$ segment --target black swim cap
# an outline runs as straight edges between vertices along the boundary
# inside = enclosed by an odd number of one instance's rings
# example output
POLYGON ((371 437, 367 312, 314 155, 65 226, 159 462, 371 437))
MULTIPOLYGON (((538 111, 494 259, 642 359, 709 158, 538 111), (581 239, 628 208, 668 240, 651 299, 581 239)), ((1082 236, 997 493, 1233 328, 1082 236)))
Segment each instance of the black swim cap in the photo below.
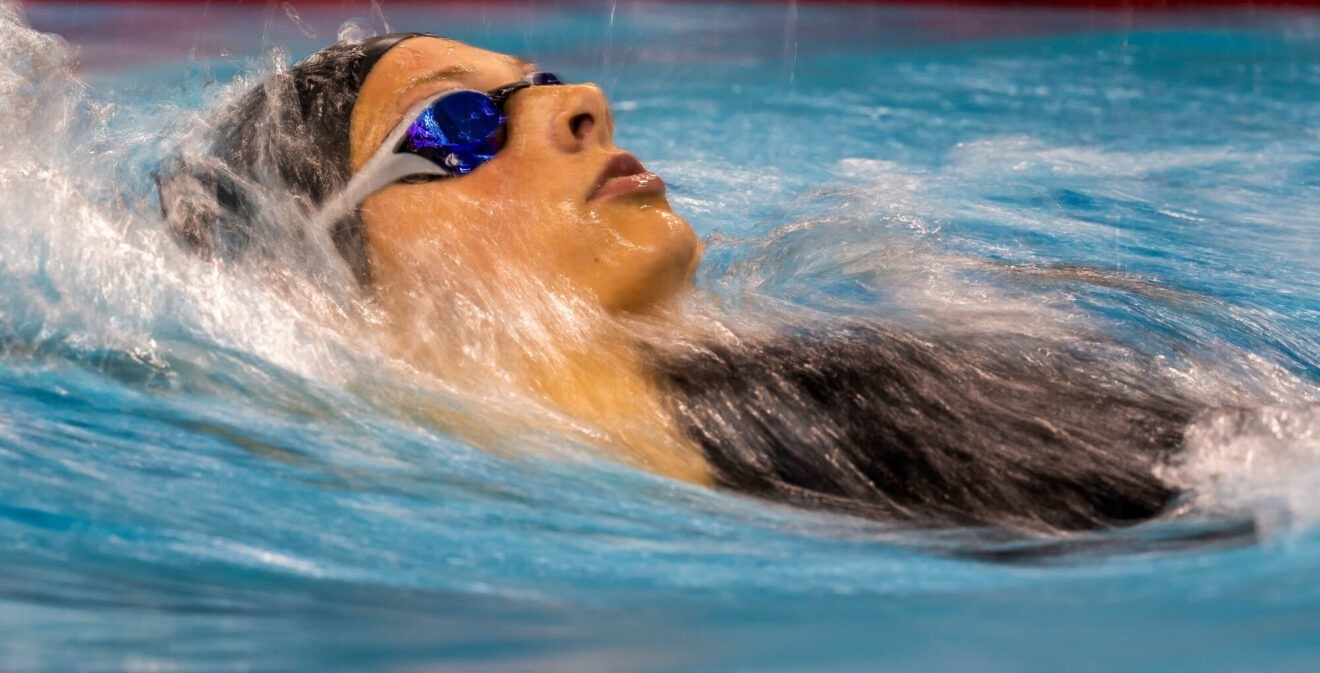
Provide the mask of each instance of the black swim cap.
MULTIPOLYGON (((314 53, 285 72, 269 77, 220 115, 205 151, 188 153, 185 147, 163 163, 155 175, 161 208, 170 231, 187 247, 209 257, 231 259, 254 251, 274 253, 259 240, 262 198, 291 199, 309 216, 346 184, 351 174, 349 131, 351 115, 361 87, 372 68, 383 55, 402 42, 426 33, 395 33, 356 42, 341 42, 314 53)), ((353 211, 332 226, 333 243, 360 283, 369 283, 370 275, 360 217, 353 211)))

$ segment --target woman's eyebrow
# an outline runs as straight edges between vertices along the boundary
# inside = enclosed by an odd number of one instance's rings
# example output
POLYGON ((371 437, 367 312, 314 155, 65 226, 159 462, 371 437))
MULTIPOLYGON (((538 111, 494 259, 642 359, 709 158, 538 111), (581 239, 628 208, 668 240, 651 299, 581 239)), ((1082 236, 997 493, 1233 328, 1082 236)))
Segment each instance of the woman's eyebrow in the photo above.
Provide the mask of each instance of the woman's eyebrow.
POLYGON ((515 65, 522 71, 527 72, 535 70, 535 66, 531 63, 523 59, 515 57, 509 56, 508 60, 515 65))
MULTIPOLYGON (((437 81, 455 78, 459 76, 475 72, 474 68, 464 65, 455 65, 417 77, 410 81, 399 93, 399 97, 404 97, 415 88, 437 81)), ((520 70, 524 72, 531 72, 536 68, 530 63, 517 57, 505 56, 504 59, 513 64, 520 70)))
POLYGON ((470 67, 462 65, 455 65, 417 77, 410 81, 403 89, 400 93, 401 98, 417 87, 436 81, 454 78, 458 76, 475 71, 470 67))

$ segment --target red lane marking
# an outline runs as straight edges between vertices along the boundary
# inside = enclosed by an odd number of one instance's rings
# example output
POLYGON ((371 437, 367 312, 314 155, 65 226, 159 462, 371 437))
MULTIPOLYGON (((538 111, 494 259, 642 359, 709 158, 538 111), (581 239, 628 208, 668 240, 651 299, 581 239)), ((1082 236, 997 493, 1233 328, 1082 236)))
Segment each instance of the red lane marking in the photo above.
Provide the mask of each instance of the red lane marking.
MULTIPOLYGON (((1168 9, 1223 8, 1320 7, 1320 0, 799 0, 801 4, 914 5, 926 5, 945 8, 956 8, 962 6, 981 8, 999 7, 1008 8, 1033 7, 1049 7, 1079 9, 1159 10, 1168 9)), ((239 5, 262 7, 271 5, 270 0, 26 0, 25 4, 106 5, 239 5)), ((338 5, 346 8, 370 5, 360 0, 292 0, 293 7, 338 5)), ((475 0, 390 0, 389 5, 477 5, 484 4, 475 0)), ((749 4, 785 4, 788 0, 731 0, 749 4)), ((519 4, 537 5, 537 1, 501 0, 484 0, 506 5, 519 4)), ((701 0, 647 0, 653 3, 668 1, 672 2, 693 3, 701 0)))

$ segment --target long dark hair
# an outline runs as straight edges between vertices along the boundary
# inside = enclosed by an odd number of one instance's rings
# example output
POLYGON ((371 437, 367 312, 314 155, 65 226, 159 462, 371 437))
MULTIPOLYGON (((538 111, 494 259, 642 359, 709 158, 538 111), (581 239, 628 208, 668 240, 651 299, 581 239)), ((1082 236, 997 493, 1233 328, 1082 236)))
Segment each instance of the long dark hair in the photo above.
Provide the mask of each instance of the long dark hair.
MULTIPOLYGON (((388 49, 420 33, 399 33, 358 41, 343 41, 320 50, 285 71, 268 77, 220 115, 198 152, 182 148, 163 163, 155 175, 161 208, 170 231, 184 246, 207 257, 230 259, 265 249, 257 239, 267 216, 259 206, 266 199, 291 200, 300 212, 310 217, 323 203, 346 184, 351 174, 349 125, 359 90, 373 66, 388 49)), ((360 218, 354 210, 335 222, 330 232, 335 247, 359 283, 371 281, 360 218)))
POLYGON ((676 419, 704 450, 722 486, 776 500, 923 526, 986 525, 1042 531, 1079 530, 1136 523, 1160 515, 1178 496, 1177 489, 1157 476, 1154 469, 1183 448, 1183 433, 1198 407, 1134 353, 1102 340, 1061 343, 1015 335, 961 335, 877 325, 858 325, 656 354, 656 370, 674 395, 676 419))

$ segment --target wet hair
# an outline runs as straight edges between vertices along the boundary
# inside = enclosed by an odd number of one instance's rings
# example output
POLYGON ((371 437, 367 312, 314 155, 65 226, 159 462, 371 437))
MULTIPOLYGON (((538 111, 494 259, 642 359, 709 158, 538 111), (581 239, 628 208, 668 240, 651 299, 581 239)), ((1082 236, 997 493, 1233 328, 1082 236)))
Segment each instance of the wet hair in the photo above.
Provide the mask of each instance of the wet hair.
MULTIPOLYGON (((233 259, 255 251, 270 251, 259 239, 264 219, 270 217, 258 205, 269 198, 291 199, 299 211, 309 216, 346 184, 351 175, 349 126, 359 90, 375 63, 393 46, 424 33, 398 33, 357 41, 345 41, 326 47, 281 73, 269 77, 220 114, 202 152, 179 151, 162 163, 155 176, 162 213, 172 234, 184 246, 209 258, 233 259)), ((356 211, 350 211, 332 225, 330 234, 336 249, 360 284, 369 283, 371 275, 366 254, 362 221, 356 211)), ((285 224, 273 223, 287 235, 300 236, 285 224)))
POLYGON ((1153 469, 1182 449, 1183 433, 1197 407, 1146 366, 1119 366, 1111 358, 1137 359, 1136 353, 1104 353, 1102 344, 1073 343, 1065 347, 1024 337, 961 336, 911 332, 895 327, 863 325, 816 335, 782 335, 771 340, 682 351, 657 357, 656 370, 673 395, 676 419, 705 452, 722 486, 773 500, 919 526, 995 526, 1038 531, 1082 530, 1132 524, 1160 515, 1178 497, 1176 488, 1157 477, 1153 469))

